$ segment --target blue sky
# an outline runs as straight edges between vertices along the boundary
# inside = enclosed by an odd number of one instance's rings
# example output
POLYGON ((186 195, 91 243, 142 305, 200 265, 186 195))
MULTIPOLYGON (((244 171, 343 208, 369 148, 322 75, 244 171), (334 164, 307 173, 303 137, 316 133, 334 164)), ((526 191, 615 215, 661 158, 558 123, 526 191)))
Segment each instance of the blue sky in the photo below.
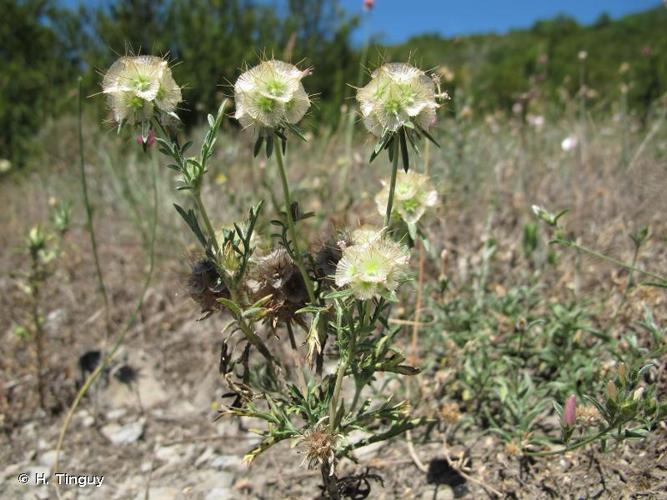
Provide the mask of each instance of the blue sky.
MULTIPOLYGON (((570 15, 582 23, 593 23, 603 11, 615 18, 634 12, 642 11, 660 4, 659 0, 375 0, 375 7, 367 18, 368 28, 372 34, 382 35, 382 41, 389 43, 401 42, 414 35, 426 32, 439 33, 445 36, 453 36, 473 33, 504 32, 511 29, 530 27, 536 20, 550 18, 560 13, 570 15)), ((357 13, 362 11, 363 0, 339 0, 348 11, 357 13)), ((357 41, 363 38, 363 28, 354 35, 357 41)))

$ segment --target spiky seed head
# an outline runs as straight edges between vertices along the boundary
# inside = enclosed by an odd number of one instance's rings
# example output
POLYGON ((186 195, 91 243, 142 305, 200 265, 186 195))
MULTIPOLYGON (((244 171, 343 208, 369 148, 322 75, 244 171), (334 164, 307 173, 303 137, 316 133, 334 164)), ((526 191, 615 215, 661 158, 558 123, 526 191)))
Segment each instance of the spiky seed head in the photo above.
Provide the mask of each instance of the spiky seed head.
POLYGON ((344 249, 343 255, 337 266, 335 277, 336 286, 342 287, 349 286, 354 296, 361 300, 384 297, 389 299, 407 275, 409 258, 409 254, 406 248, 391 240, 382 237, 365 244, 355 244, 344 249))
POLYGON ((374 242, 383 238, 383 231, 375 227, 368 225, 364 225, 359 227, 352 231, 350 239, 352 244, 359 245, 368 244, 374 242))
POLYGON ((299 438, 304 447, 305 456, 304 461, 310 469, 326 464, 329 466, 330 473, 333 474, 335 465, 335 449, 340 436, 330 432, 327 426, 319 424, 299 438))
POLYGON ((246 283, 251 298, 255 301, 270 295, 271 299, 264 307, 269 311, 268 317, 275 327, 276 320, 289 321, 295 319, 295 312, 306 304, 308 297, 306 286, 298 268, 285 249, 281 248, 273 251, 267 255, 253 258, 246 283))
POLYGON ((439 106, 436 99, 436 88, 432 79, 419 69, 404 63, 390 63, 382 66, 374 71, 371 76, 371 80, 365 87, 358 89, 356 98, 360 105, 360 109, 364 124, 369 131, 377 137, 381 137, 388 131, 394 132, 407 124, 413 123, 425 129, 429 128, 436 122, 436 110, 439 106))
POLYGON ((214 311, 223 309, 221 305, 217 300, 221 298, 229 298, 229 294, 224 285, 216 267, 215 263, 208 259, 202 258, 195 262, 192 266, 191 272, 188 278, 187 287, 191 298, 200 305, 202 309, 202 313, 210 314, 214 311))
POLYGON ((313 271, 318 280, 324 280, 335 273, 336 267, 342 256, 343 248, 347 246, 346 241, 342 240, 333 240, 333 239, 324 243, 320 248, 315 251, 313 261, 313 271))
MULTIPOLYGON (((399 171, 397 175, 392 213, 392 217, 397 217, 409 224, 416 224, 428 209, 437 205, 438 199, 437 193, 433 187, 428 176, 411 171, 407 172, 399 171)), ((375 200, 379 213, 384 216, 386 210, 389 194, 389 185, 383 182, 383 189, 376 195, 375 200)))
POLYGON ((181 89, 174 80, 167 60, 154 56, 125 56, 120 58, 112 65, 104 76, 102 85, 103 93, 108 96, 109 104, 116 122, 120 124, 125 123, 132 125, 150 120, 156 109, 167 114, 174 115, 177 106, 182 100, 181 89))
POLYGON ((236 111, 235 116, 244 128, 251 128, 259 133, 289 124, 296 124, 302 119, 310 106, 310 99, 303 86, 301 80, 309 74, 308 70, 300 70, 294 65, 276 60, 269 60, 263 62, 240 75, 234 87, 236 111))

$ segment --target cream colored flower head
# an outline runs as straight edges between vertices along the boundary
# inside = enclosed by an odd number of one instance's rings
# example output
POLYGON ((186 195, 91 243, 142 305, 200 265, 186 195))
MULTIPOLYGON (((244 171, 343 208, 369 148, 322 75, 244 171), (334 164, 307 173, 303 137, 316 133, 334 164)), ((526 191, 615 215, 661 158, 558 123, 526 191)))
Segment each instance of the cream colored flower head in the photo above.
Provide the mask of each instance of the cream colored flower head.
POLYGON ((363 225, 354 230, 350 236, 351 243, 355 245, 360 245, 369 244, 374 242, 383 238, 383 231, 373 226, 367 225, 363 225))
POLYGON ((436 88, 433 80, 422 71, 407 64, 399 63, 390 63, 382 66, 373 72, 371 81, 364 87, 357 90, 357 98, 364 123, 368 130, 376 136, 381 137, 388 131, 393 132, 406 125, 412 123, 426 130, 434 124, 436 119, 436 110, 439 106, 436 99, 436 88))
POLYGON ((174 80, 167 61, 162 58, 154 56, 124 56, 117 60, 109 69, 103 79, 103 93, 107 95, 116 122, 120 124, 125 123, 132 125, 150 120, 156 109, 177 118, 175 111, 182 98, 181 90, 174 80))
POLYGON ((244 128, 251 127, 259 131, 280 127, 286 124, 296 124, 302 119, 310 106, 310 100, 301 81, 303 77, 309 74, 308 70, 303 71, 291 64, 275 60, 267 60, 240 75, 234 86, 236 111, 235 116, 244 128))
MULTIPOLYGON (((436 190, 434 189, 428 176, 411 171, 407 172, 399 171, 397 175, 393 206, 392 207, 392 217, 397 217, 409 224, 416 224, 428 209, 437 205, 438 201, 438 196, 436 190)), ((384 185, 381 191, 376 195, 375 200, 378 210, 381 215, 385 215, 389 194, 389 184, 383 183, 384 185)))
POLYGON ((409 253, 406 248, 392 240, 379 236, 364 244, 355 244, 344 249, 342 257, 338 263, 335 275, 335 282, 337 286, 342 287, 348 286, 356 298, 363 300, 382 297, 390 299, 401 282, 406 279, 408 271, 409 253))

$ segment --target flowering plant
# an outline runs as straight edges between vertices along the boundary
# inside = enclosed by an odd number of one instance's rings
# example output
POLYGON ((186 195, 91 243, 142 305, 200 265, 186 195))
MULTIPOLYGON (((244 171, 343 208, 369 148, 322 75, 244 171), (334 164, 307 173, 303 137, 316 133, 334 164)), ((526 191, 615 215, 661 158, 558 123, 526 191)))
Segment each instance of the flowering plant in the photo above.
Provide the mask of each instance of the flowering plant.
MULTIPOLYGON (((254 244, 257 230, 263 226, 261 201, 250 210, 246 221, 236 222, 222 232, 210 218, 200 195, 208 161, 212 158, 227 101, 208 119, 209 127, 197 157, 186 156, 192 143, 181 144, 165 125, 168 120, 177 119, 176 108, 182 96, 165 59, 127 56, 114 63, 103 79, 103 89, 118 125, 141 126, 144 145, 153 140, 173 162, 167 166, 178 174, 179 190, 189 192, 193 207, 175 206, 202 248, 203 256, 193 267, 189 282, 190 293, 206 317, 225 310, 233 319, 224 332, 220 371, 229 389, 221 414, 258 418, 267 422, 260 443, 245 456, 247 462, 282 440, 291 440, 303 451, 308 465, 320 467, 326 495, 339 499, 344 480, 337 477, 336 464, 362 446, 390 438, 425 422, 411 417, 408 403, 387 395, 371 398, 364 390, 385 372, 412 376, 420 370, 405 363, 405 357, 393 345, 400 328, 388 323, 392 303, 399 300, 399 286, 409 279, 409 251, 389 227, 361 228, 344 233, 315 251, 299 233, 299 227, 308 216, 291 197, 285 162, 289 133, 304 139, 297 125, 312 104, 301 81, 311 72, 278 60, 267 60, 241 74, 234 86, 235 118, 255 135, 254 155, 274 156, 283 191, 284 207, 272 224, 280 230, 273 235, 275 248, 263 251, 254 244), (324 363, 327 348, 338 360, 335 366, 324 363), (284 354, 283 333, 289 338, 289 347, 296 356, 284 354), (363 437, 352 438, 352 432, 362 430, 363 437), (268 337, 267 328, 276 335, 268 337)), ((377 204, 414 228, 425 212, 436 204, 437 196, 426 176, 410 172, 396 176, 399 143, 406 172, 409 164, 406 140, 417 150, 417 142, 436 121, 436 84, 421 71, 405 64, 385 65, 374 73, 372 81, 357 93, 363 119, 370 131, 380 137, 380 150, 389 148, 394 170, 388 185, 377 197, 377 204)))

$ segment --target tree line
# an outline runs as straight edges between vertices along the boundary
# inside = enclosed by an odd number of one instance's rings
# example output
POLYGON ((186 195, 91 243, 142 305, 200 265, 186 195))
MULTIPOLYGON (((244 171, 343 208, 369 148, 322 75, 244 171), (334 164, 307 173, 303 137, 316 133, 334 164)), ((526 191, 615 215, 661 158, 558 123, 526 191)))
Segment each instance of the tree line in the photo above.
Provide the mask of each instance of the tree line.
MULTIPOLYGON (((362 47, 354 44, 351 36, 361 20, 343 9, 337 0, 283 0, 274 3, 254 0, 113 0, 76 6, 54 0, 0 0, 0 157, 20 162, 35 145, 33 139, 46 119, 76 110, 77 77, 81 75, 86 96, 99 92, 100 75, 120 53, 168 54, 175 62, 174 77, 185 85, 183 117, 186 127, 194 125, 218 104, 223 94, 231 94, 231 85, 245 64, 254 65, 260 58, 274 56, 317 69, 308 79, 308 90, 316 95, 313 122, 336 126, 341 108, 354 93, 348 82, 356 83, 362 47)), ((623 84, 627 84, 628 105, 638 113, 645 113, 667 88, 667 69, 665 65, 667 9, 660 7, 615 21, 603 16, 593 26, 582 26, 566 16, 536 23, 531 29, 513 31, 504 35, 478 35, 447 39, 437 35, 422 35, 396 46, 385 46, 378 40, 370 40, 368 68, 382 60, 412 60, 423 68, 436 70, 445 80, 443 86, 481 112, 510 111, 516 102, 538 89, 546 103, 557 103, 562 93, 576 94, 584 77, 586 88, 602 97, 597 108, 607 110, 623 84), (578 56, 582 50, 588 54, 584 66, 578 56), (620 66, 626 61, 627 72, 620 66)), ((100 116, 105 113, 102 99, 96 99, 89 104, 100 116)))

